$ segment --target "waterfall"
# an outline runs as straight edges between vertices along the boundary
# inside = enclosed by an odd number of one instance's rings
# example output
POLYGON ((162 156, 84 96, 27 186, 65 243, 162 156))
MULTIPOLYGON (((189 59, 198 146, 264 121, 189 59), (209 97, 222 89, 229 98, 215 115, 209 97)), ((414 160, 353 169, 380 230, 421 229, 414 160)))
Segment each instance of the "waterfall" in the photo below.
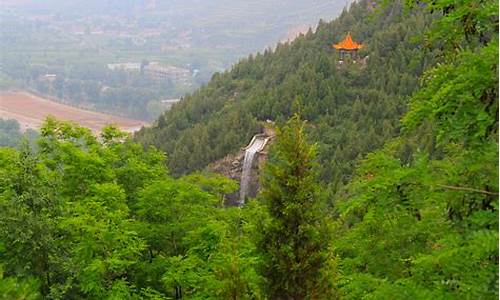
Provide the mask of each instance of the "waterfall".
POLYGON ((257 152, 262 151, 268 139, 261 136, 256 135, 252 140, 249 145, 246 149, 244 159, 240 184, 240 199, 239 204, 243 205, 245 201, 245 197, 247 196, 249 185, 251 177, 251 173, 254 157, 257 152))

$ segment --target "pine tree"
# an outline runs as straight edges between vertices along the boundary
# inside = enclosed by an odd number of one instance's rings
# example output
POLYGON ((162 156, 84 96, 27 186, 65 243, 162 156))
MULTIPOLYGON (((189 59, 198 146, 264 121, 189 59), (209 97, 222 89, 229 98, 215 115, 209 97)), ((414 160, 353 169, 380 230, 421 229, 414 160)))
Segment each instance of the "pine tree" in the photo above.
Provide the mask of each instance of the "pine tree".
POLYGON ((330 284, 334 276, 330 273, 332 264, 334 260, 329 257, 328 246, 328 232, 322 207, 323 203, 320 199, 315 176, 315 147, 307 143, 304 131, 304 123, 296 114, 279 132, 272 151, 273 155, 266 167, 264 175, 262 197, 267 206, 271 220, 263 229, 263 236, 260 242, 260 247, 266 262, 263 274, 268 281, 267 292, 270 299, 329 299, 333 297, 330 284))

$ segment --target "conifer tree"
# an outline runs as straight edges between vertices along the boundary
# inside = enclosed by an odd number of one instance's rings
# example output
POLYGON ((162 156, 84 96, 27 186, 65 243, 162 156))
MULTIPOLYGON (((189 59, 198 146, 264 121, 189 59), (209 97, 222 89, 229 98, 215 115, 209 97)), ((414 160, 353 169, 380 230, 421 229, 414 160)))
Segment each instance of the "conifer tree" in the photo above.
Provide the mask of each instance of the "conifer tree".
POLYGON ((279 132, 272 151, 273 155, 265 169, 263 184, 262 197, 267 206, 271 219, 263 229, 263 236, 260 242, 260 247, 266 262, 263 273, 267 280, 267 292, 270 299, 329 299, 333 297, 330 285, 333 276, 331 267, 333 262, 328 253, 328 232, 322 207, 324 202, 320 200, 315 175, 315 147, 307 143, 304 131, 304 123, 296 114, 279 132))

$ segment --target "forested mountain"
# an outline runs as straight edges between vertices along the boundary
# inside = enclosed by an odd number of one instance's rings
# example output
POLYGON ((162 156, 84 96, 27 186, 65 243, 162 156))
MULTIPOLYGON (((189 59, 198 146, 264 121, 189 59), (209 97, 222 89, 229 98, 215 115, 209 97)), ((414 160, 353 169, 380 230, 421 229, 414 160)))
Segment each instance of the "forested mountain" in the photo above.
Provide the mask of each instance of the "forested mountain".
POLYGON ((236 65, 232 71, 214 77, 213 81, 158 121, 157 127, 140 133, 139 140, 162 143, 175 150, 166 156, 154 147, 145 147, 113 127, 107 127, 98 138, 87 129, 48 118, 34 147, 25 142, 17 149, 0 147, 0 299, 419 299, 498 299, 499 153, 498 2, 433 0, 383 4, 377 14, 362 1, 331 24, 321 23, 319 31, 236 65), (168 161, 178 175, 203 166, 207 161, 235 150, 268 118, 276 120, 276 136, 261 174, 262 190, 242 207, 226 206, 226 195, 237 189, 236 183, 219 175, 194 173, 180 177, 164 166, 168 161), (343 33, 348 30, 366 45, 364 55, 370 56, 366 64, 339 66, 328 45, 335 28, 343 33), (230 137, 224 147, 212 149, 226 136, 230 137), (333 193, 325 193, 329 184, 333 193))
POLYGON ((291 43, 282 44, 242 61, 223 74, 216 74, 208 85, 189 96, 159 119, 156 126, 144 130, 137 135, 138 140, 147 145, 152 144, 167 152, 169 168, 175 174, 182 174, 205 167, 209 163, 237 150, 248 142, 253 134, 260 132, 262 121, 271 120, 280 124, 298 110, 312 125, 309 132, 319 144, 319 152, 322 168, 321 179, 335 184, 349 177, 357 157, 380 147, 384 141, 399 133, 399 119, 406 109, 408 96, 417 88, 419 75, 439 58, 439 50, 428 48, 423 38, 423 33, 433 18, 428 11, 417 9, 405 13, 399 3, 381 8, 370 2, 362 1, 352 5, 350 11, 344 11, 339 18, 331 22, 320 22, 315 33, 310 32, 291 43), (342 39, 348 32, 365 46, 359 55, 366 58, 366 64, 353 64, 339 67, 337 51, 330 46, 342 39))
POLYGON ((422 86, 412 97, 409 110, 402 120, 403 132, 399 137, 386 144, 382 150, 369 154, 356 171, 357 175, 343 191, 336 204, 338 232, 335 237, 337 254, 342 258, 342 274, 349 274, 341 285, 349 299, 364 299, 368 293, 370 299, 389 299, 388 295, 395 295, 400 299, 498 299, 498 170, 498 96, 498 1, 466 2, 431 1, 429 8, 442 14, 428 34, 429 41, 438 42, 445 55, 443 61, 423 76, 422 86))

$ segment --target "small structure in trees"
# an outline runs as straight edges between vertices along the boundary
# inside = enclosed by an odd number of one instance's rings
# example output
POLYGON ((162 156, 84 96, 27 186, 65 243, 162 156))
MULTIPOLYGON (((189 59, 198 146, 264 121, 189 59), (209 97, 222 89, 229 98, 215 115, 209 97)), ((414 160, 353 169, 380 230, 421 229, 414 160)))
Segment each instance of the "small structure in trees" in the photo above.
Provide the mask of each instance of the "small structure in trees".
POLYGON ((339 64, 343 64, 346 59, 348 58, 354 62, 358 61, 358 50, 364 47, 364 45, 362 44, 357 43, 353 40, 351 35, 349 31, 346 36, 342 41, 337 44, 334 44, 331 46, 339 51, 339 64))

